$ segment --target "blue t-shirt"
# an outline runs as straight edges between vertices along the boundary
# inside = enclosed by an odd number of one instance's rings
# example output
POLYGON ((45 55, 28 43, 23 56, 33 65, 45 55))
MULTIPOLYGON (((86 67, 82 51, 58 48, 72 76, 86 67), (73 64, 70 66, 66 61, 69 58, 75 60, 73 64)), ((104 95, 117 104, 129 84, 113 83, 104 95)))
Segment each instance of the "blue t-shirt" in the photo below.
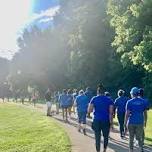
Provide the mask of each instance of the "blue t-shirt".
POLYGON ((86 95, 79 95, 78 97, 77 95, 75 102, 76 100, 77 108, 78 113, 81 112, 87 112, 89 101, 86 95))
POLYGON ((144 99, 140 98, 132 98, 134 99, 130 99, 127 103, 126 107, 127 108, 125 109, 130 111, 129 121, 128 119, 129 122, 127 123, 132 124, 143 124, 144 122, 144 111, 147 110, 147 103, 144 99))
POLYGON ((68 94, 67 97, 68 95, 68 102, 69 106, 72 106, 73 104, 73 99, 74 99, 72 94, 68 94))
POLYGON ((59 101, 61 106, 68 106, 69 104, 68 99, 68 95, 66 94, 61 94, 59 97, 59 101))
POLYGON ((125 113, 126 109, 124 108, 126 108, 126 104, 129 99, 127 97, 123 96, 116 98, 115 103, 114 101, 114 106, 117 110, 117 114, 121 114, 125 113))
POLYGON ((112 104, 113 106, 113 101, 109 98, 107 96, 103 96, 100 95, 93 97, 90 103, 93 104, 94 108, 94 120, 97 120, 105 122, 109 122, 110 118, 109 120, 109 108, 112 104))
POLYGON ((150 108, 150 104, 148 99, 143 97, 142 99, 146 100, 145 101, 146 106, 147 104, 146 110, 149 110, 150 108))

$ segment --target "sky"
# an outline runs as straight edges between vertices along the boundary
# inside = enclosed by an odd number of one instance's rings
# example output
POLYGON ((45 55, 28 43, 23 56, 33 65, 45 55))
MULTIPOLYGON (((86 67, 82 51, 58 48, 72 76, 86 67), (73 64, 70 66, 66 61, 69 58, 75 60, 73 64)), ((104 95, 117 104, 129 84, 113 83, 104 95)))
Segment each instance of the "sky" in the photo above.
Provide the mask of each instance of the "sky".
POLYGON ((44 25, 48 22, 52 20, 54 18, 52 18, 59 9, 58 0, 4 0, 1 2, 0 9, 0 20, 1 18, 0 27, 0 57, 4 57, 10 59, 12 58, 15 53, 18 49, 17 45, 16 40, 21 30, 27 26, 31 24, 42 25, 45 27, 44 25))

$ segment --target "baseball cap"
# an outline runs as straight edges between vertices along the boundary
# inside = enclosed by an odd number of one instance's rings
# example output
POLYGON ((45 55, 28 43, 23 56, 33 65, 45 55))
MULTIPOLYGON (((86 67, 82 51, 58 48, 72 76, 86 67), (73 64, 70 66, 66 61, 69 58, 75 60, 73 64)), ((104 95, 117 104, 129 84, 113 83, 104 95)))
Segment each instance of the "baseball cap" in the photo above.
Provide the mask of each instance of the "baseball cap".
POLYGON ((138 95, 139 91, 137 87, 133 87, 130 92, 130 94, 134 95, 138 95))

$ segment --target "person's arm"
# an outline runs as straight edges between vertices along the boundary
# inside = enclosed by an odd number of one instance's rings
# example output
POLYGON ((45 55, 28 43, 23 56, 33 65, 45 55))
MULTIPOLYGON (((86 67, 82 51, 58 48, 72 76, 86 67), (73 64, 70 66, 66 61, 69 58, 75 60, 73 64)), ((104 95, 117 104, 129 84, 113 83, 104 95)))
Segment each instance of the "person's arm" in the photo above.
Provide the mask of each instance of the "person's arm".
POLYGON ((74 107, 78 106, 77 105, 76 98, 74 101, 74 107))
POLYGON ((124 122, 125 132, 127 131, 127 123, 129 118, 130 112, 128 109, 125 114, 125 118, 124 122))
POLYGON ((117 98, 114 103, 113 114, 113 118, 115 118, 116 111, 117 107, 117 98))
POLYGON ((148 118, 147 111, 146 109, 144 112, 144 127, 146 127, 147 121, 147 116, 148 118))
POLYGON ((114 107, 115 106, 111 105, 109 107, 109 118, 111 126, 112 126, 113 122, 113 119, 114 107))
POLYGON ((94 112, 93 111, 94 107, 92 103, 90 103, 88 107, 88 113, 94 112))
POLYGON ((131 106, 129 101, 127 101, 126 106, 125 118, 124 121, 125 133, 127 132, 127 127, 128 129, 127 124, 131 111, 130 112, 131 106))

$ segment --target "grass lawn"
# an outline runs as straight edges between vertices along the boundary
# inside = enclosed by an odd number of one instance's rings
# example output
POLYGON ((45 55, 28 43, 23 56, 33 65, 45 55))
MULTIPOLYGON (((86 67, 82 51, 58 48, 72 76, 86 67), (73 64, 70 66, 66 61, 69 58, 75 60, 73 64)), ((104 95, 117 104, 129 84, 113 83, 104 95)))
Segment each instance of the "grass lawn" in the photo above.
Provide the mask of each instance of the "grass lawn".
POLYGON ((52 120, 51 120, 42 114, 33 110, 32 110, 18 106, 12 104, 4 103, 0 103, 0 152, 70 152, 71 148, 69 139, 67 135, 61 127, 52 120))
POLYGON ((145 130, 145 137, 146 135, 145 139, 145 143, 150 144, 148 145, 152 145, 152 110, 149 110, 148 113, 148 119, 147 126, 145 130))

